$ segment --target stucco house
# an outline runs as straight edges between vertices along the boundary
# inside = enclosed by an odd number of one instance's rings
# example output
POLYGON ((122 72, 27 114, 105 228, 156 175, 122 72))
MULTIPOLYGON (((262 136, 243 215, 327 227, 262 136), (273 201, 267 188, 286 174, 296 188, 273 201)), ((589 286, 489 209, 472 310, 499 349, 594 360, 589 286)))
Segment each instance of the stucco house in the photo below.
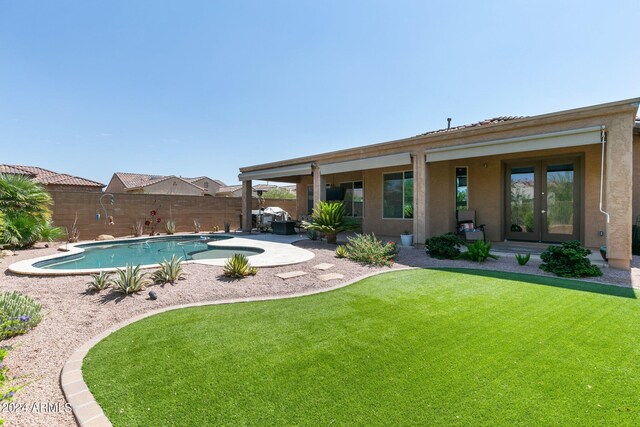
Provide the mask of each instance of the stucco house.
POLYGON ((173 175, 169 176, 116 172, 112 177, 105 191, 108 193, 131 193, 154 194, 177 195, 192 195, 196 196, 213 195, 217 193, 219 188, 226 185, 221 181, 203 176, 195 178, 186 178, 173 175))
POLYGON ((250 229, 251 193, 252 179, 296 183, 298 213, 308 212, 318 200, 344 200, 349 214, 361 218, 363 231, 384 235, 398 235, 404 230, 412 230, 417 243, 423 243, 427 237, 455 230, 457 209, 471 209, 476 211, 478 222, 486 224, 486 238, 493 241, 561 242, 575 238, 592 249, 607 244, 610 267, 629 269, 631 257, 631 231, 634 220, 640 213, 640 123, 636 118, 640 97, 616 102, 528 117, 499 117, 468 125, 444 128, 403 139, 349 149, 240 168, 239 178, 243 183, 243 229, 250 229))
POLYGON ((0 164, 0 173, 5 174, 22 175, 30 178, 42 184, 47 191, 58 191, 87 192, 101 192, 105 185, 101 183, 87 179, 63 173, 60 173, 34 166, 12 165, 0 164))

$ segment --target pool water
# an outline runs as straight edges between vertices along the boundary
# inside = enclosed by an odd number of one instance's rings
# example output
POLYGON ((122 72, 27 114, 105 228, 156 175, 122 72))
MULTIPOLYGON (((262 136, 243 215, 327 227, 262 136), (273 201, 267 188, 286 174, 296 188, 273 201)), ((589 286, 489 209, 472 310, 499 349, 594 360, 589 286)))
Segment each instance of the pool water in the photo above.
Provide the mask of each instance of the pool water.
POLYGON ((263 253, 263 249, 241 247, 209 247, 207 243, 222 240, 231 239, 231 236, 216 236, 193 235, 189 236, 174 236, 150 238, 145 240, 141 239, 105 242, 85 244, 75 246, 85 251, 81 253, 37 262, 33 266, 38 268, 59 270, 82 269, 121 268, 129 265, 141 265, 158 264, 165 260, 169 260, 174 256, 187 260, 226 259, 237 253, 249 256, 263 253))

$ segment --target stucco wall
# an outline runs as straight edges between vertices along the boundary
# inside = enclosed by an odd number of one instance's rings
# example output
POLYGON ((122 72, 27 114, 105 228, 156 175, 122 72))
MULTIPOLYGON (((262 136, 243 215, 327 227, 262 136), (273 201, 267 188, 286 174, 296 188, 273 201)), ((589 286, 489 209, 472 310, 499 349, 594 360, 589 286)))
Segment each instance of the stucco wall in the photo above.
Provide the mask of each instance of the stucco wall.
MULTIPOLYGON (((103 199, 109 215, 114 217, 114 225, 110 226, 106 225, 103 211, 100 209, 101 219, 96 221, 96 211, 100 208, 99 199, 102 193, 51 191, 54 202, 53 211, 53 221, 56 226, 71 228, 77 212, 78 217, 78 226, 82 240, 93 239, 101 234, 110 234, 116 236, 127 236, 132 234, 131 228, 135 221, 147 219, 151 210, 156 210, 158 217, 163 219, 156 231, 165 232, 164 222, 171 217, 176 223, 178 233, 193 231, 192 225, 193 219, 198 219, 202 226, 202 231, 212 231, 216 225, 222 229, 225 222, 230 222, 232 230, 239 228, 242 198, 223 198, 195 196, 174 196, 124 193, 115 195, 114 205, 107 204, 108 198, 103 199)), ((269 200, 266 206, 278 206, 289 212, 294 217, 298 217, 294 200, 269 200)), ((257 208, 258 203, 255 198, 252 205, 257 208)))

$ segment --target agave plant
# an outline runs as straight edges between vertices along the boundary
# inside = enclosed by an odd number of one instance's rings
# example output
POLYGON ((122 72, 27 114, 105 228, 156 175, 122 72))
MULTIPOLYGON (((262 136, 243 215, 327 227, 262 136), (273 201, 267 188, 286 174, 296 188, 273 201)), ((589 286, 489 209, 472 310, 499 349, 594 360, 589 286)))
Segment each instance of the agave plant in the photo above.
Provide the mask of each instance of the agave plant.
POLYGON ((198 219, 193 219, 193 225, 194 233, 199 233, 201 230, 201 224, 198 219))
POLYGON ((224 276, 228 277, 237 278, 241 278, 245 277, 249 275, 255 275, 257 272, 257 268, 251 266, 246 256, 242 254, 236 254, 229 258, 226 262, 223 269, 224 271, 224 276))
POLYGON ((112 280, 111 275, 103 271, 99 272, 101 273, 95 274, 91 274, 91 281, 86 284, 89 290, 99 292, 103 290, 108 288, 112 284, 112 280))
POLYGON ((176 229, 176 224, 174 220, 170 219, 165 222, 165 229, 167 233, 167 234, 172 235, 175 233, 176 229))
POLYGON ((182 264, 182 257, 177 257, 173 255, 170 261, 164 260, 160 265, 160 269, 154 272, 152 276, 153 283, 174 283, 178 280, 182 280, 186 278, 186 276, 183 271, 182 264))
POLYGON ((348 254, 348 252, 346 246, 342 245, 339 245, 336 249, 335 253, 337 258, 346 258, 348 254))
POLYGON ((140 264, 134 267, 131 265, 127 265, 125 269, 117 269, 117 276, 112 283, 112 289, 116 292, 126 294, 126 295, 142 291, 148 283, 147 274, 140 271, 140 264))
POLYGON ((311 220, 302 222, 302 226, 309 230, 315 230, 325 234, 328 243, 336 243, 337 234, 344 231, 351 231, 360 227, 352 218, 346 217, 346 211, 343 202, 328 202, 320 201, 313 209, 311 220))

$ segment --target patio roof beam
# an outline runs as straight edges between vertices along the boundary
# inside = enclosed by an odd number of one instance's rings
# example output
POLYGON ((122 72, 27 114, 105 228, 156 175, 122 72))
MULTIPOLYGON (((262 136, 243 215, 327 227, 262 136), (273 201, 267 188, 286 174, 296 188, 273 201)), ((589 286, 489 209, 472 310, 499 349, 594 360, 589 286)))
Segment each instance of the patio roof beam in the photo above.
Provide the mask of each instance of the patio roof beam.
POLYGON ((426 149, 426 162, 432 162, 512 153, 533 151, 594 144, 599 144, 602 126, 591 127, 513 138, 461 145, 426 149))
POLYGON ((370 169, 374 169, 388 167, 412 164, 411 155, 409 152, 372 157, 362 159, 324 164, 319 165, 319 170, 323 175, 370 169))
POLYGON ((303 164, 273 168, 248 172, 240 173, 238 177, 240 181, 257 180, 271 180, 283 177, 305 175, 311 175, 312 170, 311 163, 307 163, 303 164))

